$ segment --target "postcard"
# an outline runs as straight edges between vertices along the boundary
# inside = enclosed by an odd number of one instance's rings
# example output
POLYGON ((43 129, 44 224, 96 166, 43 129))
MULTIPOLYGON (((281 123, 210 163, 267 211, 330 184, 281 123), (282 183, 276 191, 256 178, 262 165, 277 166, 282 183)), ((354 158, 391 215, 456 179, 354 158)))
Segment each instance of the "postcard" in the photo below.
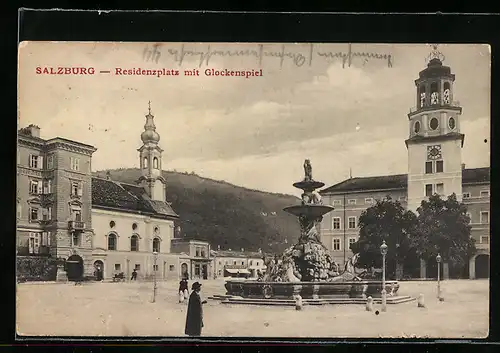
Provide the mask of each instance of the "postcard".
POLYGON ((475 44, 254 43, 24 42, 19 45, 17 169, 17 287, 16 324, 18 337, 191 337, 429 338, 487 338, 489 327, 490 216, 490 46, 475 44))

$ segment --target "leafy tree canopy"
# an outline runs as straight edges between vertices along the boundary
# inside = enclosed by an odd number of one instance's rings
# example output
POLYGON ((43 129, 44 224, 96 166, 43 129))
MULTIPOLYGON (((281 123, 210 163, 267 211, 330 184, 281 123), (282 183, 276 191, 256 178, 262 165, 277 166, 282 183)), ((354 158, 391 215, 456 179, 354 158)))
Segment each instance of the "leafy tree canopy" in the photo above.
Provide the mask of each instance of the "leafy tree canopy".
POLYGON ((474 240, 470 237, 470 219, 467 215, 467 206, 457 201, 455 194, 451 194, 446 200, 437 195, 432 196, 427 200, 422 201, 421 206, 417 209, 418 215, 417 217, 418 225, 417 231, 411 235, 411 244, 416 250, 417 255, 424 259, 428 260, 436 257, 439 252, 442 257, 444 262, 448 262, 452 266, 462 266, 466 264, 469 257, 475 253, 476 249, 474 244, 474 240))
POLYGON ((376 201, 376 204, 363 211, 359 219, 360 235, 358 241, 351 245, 351 250, 355 253, 359 253, 360 257, 358 261, 358 265, 364 267, 374 267, 378 268, 382 267, 382 258, 380 250, 380 246, 385 239, 388 249, 386 258, 388 267, 393 268, 396 262, 401 264, 407 255, 411 245, 410 238, 410 234, 415 231, 417 224, 417 216, 412 212, 407 210, 397 201, 392 200, 388 195, 385 199, 376 201))

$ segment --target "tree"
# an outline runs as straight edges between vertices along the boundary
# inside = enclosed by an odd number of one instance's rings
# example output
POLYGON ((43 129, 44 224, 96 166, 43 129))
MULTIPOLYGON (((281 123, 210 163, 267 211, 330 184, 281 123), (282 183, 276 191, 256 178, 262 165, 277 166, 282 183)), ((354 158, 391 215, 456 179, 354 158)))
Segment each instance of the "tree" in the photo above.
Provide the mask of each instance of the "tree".
POLYGON ((455 194, 451 194, 446 200, 437 195, 431 196, 428 201, 423 200, 420 207, 417 210, 418 214, 417 219, 418 227, 417 232, 413 233, 411 239, 412 246, 416 249, 417 254, 421 259, 434 261, 438 253, 442 256, 443 262, 448 262, 451 267, 458 268, 463 267, 467 264, 468 260, 476 251, 474 241, 470 236, 470 219, 467 215, 467 206, 457 201, 455 194))
POLYGON ((359 219, 360 235, 359 240, 351 245, 351 250, 360 255, 358 262, 358 266, 382 268, 382 257, 380 251, 380 247, 384 239, 388 247, 388 252, 386 256, 386 266, 389 277, 396 272, 397 265, 403 263, 410 250, 410 236, 415 230, 417 223, 417 218, 414 213, 405 209, 398 201, 394 201, 388 196, 386 199, 377 201, 375 205, 367 209, 361 214, 359 219))

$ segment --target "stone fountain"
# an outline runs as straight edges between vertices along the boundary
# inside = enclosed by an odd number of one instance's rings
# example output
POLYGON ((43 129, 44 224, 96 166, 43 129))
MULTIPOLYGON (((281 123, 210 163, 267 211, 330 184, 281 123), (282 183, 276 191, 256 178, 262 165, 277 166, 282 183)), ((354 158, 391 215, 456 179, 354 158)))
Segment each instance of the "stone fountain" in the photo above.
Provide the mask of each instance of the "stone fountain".
MULTIPOLYGON (((283 210, 297 217, 300 225, 300 235, 298 243, 286 249, 282 255, 264 259, 267 269, 265 275, 258 280, 244 280, 238 279, 226 281, 225 286, 227 294, 218 299, 223 299, 223 303, 263 304, 276 304, 291 305, 294 298, 300 295, 306 304, 359 303, 364 303, 367 297, 371 296, 375 302, 380 301, 382 288, 382 281, 363 280, 356 271, 355 265, 359 255, 355 254, 346 263, 342 272, 330 256, 329 251, 321 242, 320 233, 320 224, 324 215, 335 209, 331 206, 323 205, 320 195, 315 191, 325 184, 314 180, 312 176, 312 167, 309 160, 305 160, 304 167, 305 176, 303 180, 292 184, 303 191, 301 204, 287 207, 283 210)), ((386 290, 388 294, 387 303, 397 303, 415 299, 407 296, 397 296, 399 285, 397 281, 386 281, 386 290)))

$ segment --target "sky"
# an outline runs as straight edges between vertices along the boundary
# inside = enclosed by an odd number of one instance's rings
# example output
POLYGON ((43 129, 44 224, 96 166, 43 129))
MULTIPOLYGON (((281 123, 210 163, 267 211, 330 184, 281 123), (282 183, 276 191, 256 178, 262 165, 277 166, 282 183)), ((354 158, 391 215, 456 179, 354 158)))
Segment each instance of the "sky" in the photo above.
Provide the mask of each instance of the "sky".
MULTIPOLYGON (((223 51, 260 51, 259 44, 211 43, 185 43, 182 63, 179 59, 183 43, 160 43, 154 52, 152 43, 96 43, 22 42, 19 51, 19 127, 35 124, 41 127, 41 138, 63 137, 96 146, 91 165, 94 171, 112 168, 139 167, 138 150, 142 143, 140 135, 143 130, 149 101, 163 150, 163 169, 188 172, 258 190, 299 195, 292 183, 303 179, 303 159, 311 159, 314 178, 330 186, 349 177, 406 173, 408 167, 407 150, 404 142, 409 133, 408 112, 416 103, 416 89, 414 81, 426 66, 432 47, 424 44, 351 44, 351 52, 391 55, 391 65, 384 59, 353 57, 350 67, 338 58, 328 58, 325 53, 348 53, 349 44, 262 44, 262 62, 253 55, 222 55, 223 51), (95 75, 36 75, 36 67, 94 67, 95 75), (115 68, 130 68, 179 70, 180 76, 116 75, 115 68), (216 77, 203 75, 206 68, 218 70, 262 70, 262 77, 216 77), (183 76, 183 70, 199 68, 200 76, 183 76), (286 54, 282 60, 278 55, 283 49, 286 54), (111 73, 98 73, 108 69, 111 73)), ((448 44, 437 47, 444 57, 444 62, 455 73, 454 98, 463 107, 460 129, 466 136, 461 158, 468 168, 490 166, 490 49, 488 45, 448 44)))

